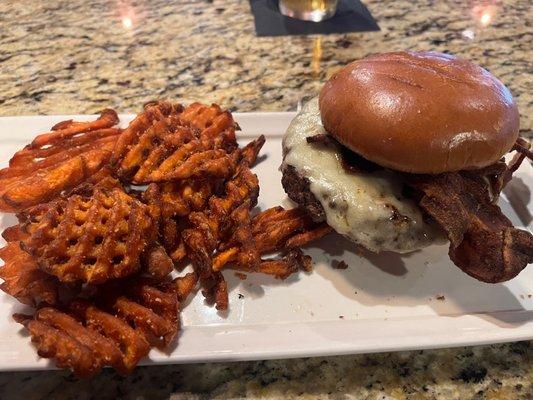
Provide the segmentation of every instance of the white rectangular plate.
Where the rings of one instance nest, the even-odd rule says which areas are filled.
[[[314,259],[314,270],[311,274],[301,273],[283,281],[253,274],[242,282],[230,271],[224,272],[229,284],[230,310],[226,313],[220,313],[204,304],[203,296],[199,293],[187,304],[182,316],[183,326],[178,345],[169,354],[152,351],[146,364],[154,364],[282,358],[444,347],[533,339],[533,268],[527,269],[510,282],[496,285],[484,284],[467,276],[451,263],[447,255],[447,246],[436,246],[402,257],[392,254],[359,256],[349,242],[335,234],[319,241],[306,250]],[[236,113],[235,117],[242,128],[240,137],[244,143],[262,133],[268,138],[262,154],[266,156],[254,169],[259,177],[261,188],[259,207],[263,209],[276,205],[289,205],[280,183],[281,137],[295,113]],[[11,318],[11,314],[21,306],[2,292],[0,296],[0,370],[42,369],[51,368],[50,362],[38,358],[29,338]],[[66,119],[91,119],[95,116],[41,116],[37,117],[0,117],[0,161],[4,167],[12,154],[39,133],[46,132],[53,124]],[[533,211],[530,189],[533,185],[533,167],[525,162],[499,202],[503,210],[517,226],[532,229],[531,215]],[[16,222],[12,215],[0,214],[0,230]],[[334,260],[343,260],[350,266],[344,270],[334,269],[331,265]],[[131,119],[132,115],[121,115],[123,126]]]

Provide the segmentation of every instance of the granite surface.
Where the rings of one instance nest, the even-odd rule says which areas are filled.
[[[381,32],[353,33],[343,35],[271,38],[255,38],[253,20],[247,1],[174,1],[162,0],[140,1],[59,1],[3,0],[0,4],[0,115],[94,113],[104,107],[113,106],[124,112],[139,110],[143,103],[156,98],[172,98],[186,102],[198,99],[215,102],[240,111],[265,110],[293,110],[301,98],[314,95],[324,80],[334,71],[349,61],[376,52],[410,49],[434,50],[452,52],[485,66],[510,87],[519,104],[523,130],[531,130],[533,125],[533,74],[530,60],[533,40],[531,3],[527,0],[498,2],[497,6],[476,8],[477,1],[395,1],[385,5],[379,0],[365,1],[381,27]]]
[[[46,2],[3,0],[0,4],[0,115],[93,113],[110,105],[122,112],[137,111],[144,102],[157,98],[217,102],[238,111],[295,109],[299,100],[314,95],[325,79],[346,62],[374,52],[409,49],[428,49],[451,52],[470,59],[488,68],[511,88],[522,113],[521,125],[524,132],[531,131],[533,118],[533,74],[531,60],[533,37],[533,13],[530,1],[490,2],[497,5],[476,7],[477,1],[393,1],[365,0],[381,27],[381,32],[305,37],[256,38],[248,3],[244,1],[83,1],[79,0]],[[508,344],[457,349],[277,361],[154,367],[139,368],[132,376],[122,378],[109,371],[90,381],[77,381],[65,372],[0,373],[0,399],[105,398],[174,399],[219,398],[422,399],[532,399],[533,363],[530,342]]]
[[[92,380],[78,381],[64,372],[18,373],[5,373],[0,375],[0,398],[28,400],[43,399],[114,399],[118,398],[155,400],[168,398],[179,400],[260,398],[289,400],[294,399],[346,400],[351,399],[386,400],[398,399],[405,400],[437,399],[456,400],[477,399],[524,400],[533,398],[533,365],[531,359],[532,346],[527,341],[505,345],[482,346],[449,350],[406,352],[384,354],[330,357],[273,361],[140,367],[130,376],[120,377],[108,370]]]

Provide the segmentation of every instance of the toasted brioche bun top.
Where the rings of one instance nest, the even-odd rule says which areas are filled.
[[[322,122],[326,130],[342,144],[365,158],[382,166],[396,170],[413,173],[438,173],[481,168],[494,163],[510,150],[518,137],[519,123],[519,113],[510,91],[488,71],[470,62],[450,55],[433,52],[396,52],[372,56],[351,63],[332,76],[320,92],[319,103]]]

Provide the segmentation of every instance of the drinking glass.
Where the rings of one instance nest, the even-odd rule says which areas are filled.
[[[335,14],[337,7],[338,0],[279,0],[279,8],[281,13],[286,16],[299,19],[317,22],[319,22],[332,17]]]

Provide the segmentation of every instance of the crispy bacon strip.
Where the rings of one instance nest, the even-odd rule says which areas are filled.
[[[525,139],[519,136],[515,144],[512,149],[513,150],[525,155],[525,156],[531,160],[533,160],[533,151],[530,150],[531,146],[530,142]]]
[[[520,137],[519,137],[512,150],[516,151],[516,153],[511,160],[507,166],[506,170],[501,176],[501,182],[499,186],[500,190],[511,180],[513,174],[520,166],[523,161],[527,158],[533,161],[533,153],[530,149],[531,143]]]
[[[453,262],[466,273],[483,282],[494,283],[502,282],[513,278],[533,260],[533,236],[528,232],[514,228],[510,220],[504,216],[499,207],[492,203],[489,192],[489,185],[480,172],[472,172],[449,173],[437,175],[406,175],[408,184],[423,194],[418,204],[441,226],[450,240],[449,255]]]

